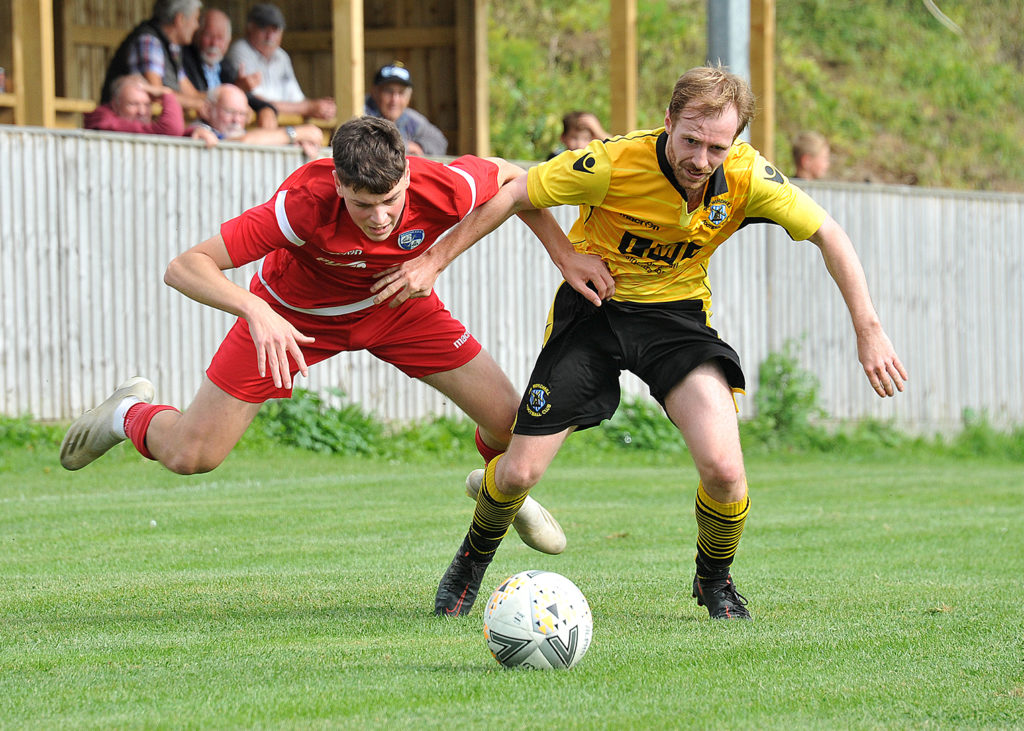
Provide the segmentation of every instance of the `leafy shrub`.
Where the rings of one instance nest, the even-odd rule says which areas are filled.
[[[759,387],[755,397],[757,416],[748,423],[747,431],[752,438],[770,447],[786,446],[816,447],[821,445],[824,430],[814,423],[828,416],[818,403],[819,382],[814,375],[799,366],[796,355],[798,345],[794,340],[789,340],[784,343],[782,351],[770,353],[759,367]]]
[[[1008,433],[1001,432],[992,427],[985,412],[977,412],[967,409],[962,413],[964,427],[953,439],[949,449],[955,454],[965,456],[1002,456],[1019,461],[1024,461],[1024,427],[1019,427]]]
[[[477,455],[475,447],[475,424],[467,419],[454,419],[450,417],[441,417],[435,419],[418,422],[403,427],[395,431],[386,441],[388,456],[393,459],[412,459],[429,456],[439,459],[459,460]]]
[[[868,455],[898,450],[908,453],[951,453],[968,457],[1002,457],[1024,462],[1024,426],[1005,434],[992,427],[983,412],[964,411],[964,429],[951,439],[914,437],[897,429],[893,424],[873,419],[827,424],[827,414],[818,403],[818,379],[800,367],[796,357],[797,343],[785,342],[782,352],[769,354],[759,369],[760,385],[755,401],[759,411],[754,419],[740,421],[741,437],[746,451],[833,452]],[[474,425],[469,419],[444,417],[393,427],[378,422],[357,405],[344,403],[344,392],[334,389],[327,391],[334,407],[317,394],[298,389],[290,400],[269,401],[257,418],[245,441],[251,447],[275,442],[326,453],[413,461],[427,456],[439,460],[474,459]],[[679,432],[657,404],[646,398],[624,399],[613,418],[571,439],[572,452],[611,451],[641,455],[682,454],[688,451]],[[59,444],[61,432],[24,418],[0,420],[0,444],[44,443]]]
[[[0,417],[0,444],[7,446],[38,448],[58,446],[62,440],[64,431],[59,425],[47,424],[33,420],[30,416],[25,415],[18,417]]]
[[[786,342],[781,353],[771,353],[761,365],[756,418],[739,422],[745,451],[817,451],[867,455],[896,450],[906,453],[952,454],[967,457],[999,457],[1024,462],[1024,425],[1006,433],[991,426],[987,414],[964,410],[962,430],[951,438],[909,436],[890,423],[869,419],[826,425],[827,413],[817,404],[818,383],[814,376],[801,368],[795,358],[796,343]],[[324,453],[412,461],[425,457],[455,461],[475,458],[474,425],[469,419],[444,417],[398,426],[382,424],[355,404],[345,403],[342,390],[328,388],[327,399],[315,393],[296,388],[292,398],[267,402],[243,439],[243,447],[260,449],[282,444]],[[570,439],[568,452],[584,459],[599,452],[651,456],[686,453],[686,446],[677,429],[657,404],[645,398],[624,399],[613,418]],[[66,425],[41,423],[27,416],[0,418],[0,469],[4,464],[4,450],[19,448],[29,451],[57,449],[64,435]]]
[[[468,420],[444,417],[393,427],[380,422],[355,404],[345,402],[345,393],[338,389],[328,389],[328,400],[313,392],[296,388],[291,399],[274,400],[267,403],[258,415],[244,442],[248,447],[262,448],[267,444],[279,443],[331,454],[374,457],[391,460],[412,459],[430,456],[439,459],[465,458],[469,454],[475,455],[474,440],[475,425]]]
[[[263,435],[280,443],[299,447],[318,452],[369,456],[378,455],[385,431],[382,426],[355,404],[344,404],[338,408],[330,407],[319,394],[296,388],[291,399],[269,400],[257,416],[252,427]],[[328,389],[328,393],[339,401],[344,399],[345,394],[339,389]]]
[[[686,451],[686,446],[676,426],[671,422],[658,404],[640,398],[623,400],[613,418],[603,423],[600,428],[607,444],[623,449],[653,451],[677,454]]]

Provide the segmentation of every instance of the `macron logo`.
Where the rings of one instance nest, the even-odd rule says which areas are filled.
[[[453,343],[454,348],[458,349],[467,342],[470,336],[468,332],[465,333]]]
[[[594,174],[592,169],[596,164],[596,160],[593,153],[588,153],[574,162],[573,169],[581,173]]]
[[[784,179],[781,173],[770,165],[765,167],[765,175],[764,179],[770,182],[774,182],[780,184],[784,183]]]

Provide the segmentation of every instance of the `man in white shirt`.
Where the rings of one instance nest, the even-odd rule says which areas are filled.
[[[332,98],[307,99],[298,82],[288,53],[280,47],[285,24],[283,13],[276,5],[269,3],[260,3],[253,6],[247,16],[246,38],[233,42],[227,58],[239,68],[244,68],[247,74],[260,73],[260,83],[251,90],[253,94],[274,104],[280,114],[328,120],[336,117],[336,105]]]

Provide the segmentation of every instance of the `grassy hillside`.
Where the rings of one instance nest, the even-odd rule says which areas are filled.
[[[817,129],[829,137],[834,150],[832,178],[980,190],[1024,191],[1024,5],[1017,0],[938,0],[938,7],[965,31],[962,37],[941,24],[919,0],[866,0],[857,4],[807,0],[789,0],[777,3],[776,90],[776,159],[788,171],[788,139],[801,128]],[[542,159],[558,141],[561,114],[572,108],[590,108],[609,121],[607,4],[574,0],[525,0],[519,3],[492,3],[490,32],[492,137],[495,153],[512,158]],[[677,74],[703,62],[706,49],[706,0],[638,0],[639,95],[638,127],[658,126]]]

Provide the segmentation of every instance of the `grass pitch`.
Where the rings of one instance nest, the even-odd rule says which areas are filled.
[[[535,554],[510,534],[485,578],[483,595],[516,570],[544,568],[566,574],[586,593],[594,611],[595,640],[579,667],[567,672],[504,671],[489,655],[481,633],[483,598],[464,620],[437,619],[431,612],[436,584],[467,528],[473,504],[462,494],[462,479],[477,463],[469,454],[462,464],[386,464],[286,450],[241,450],[210,475],[181,478],[120,448],[78,474],[60,471],[55,454],[7,453],[0,488],[0,727],[245,728],[513,727],[520,728],[990,728],[1024,727],[1024,528],[1024,475],[1018,462],[815,457],[749,458],[753,505],[733,574],[756,619],[751,623],[712,623],[690,597],[695,526],[692,511],[695,476],[688,461],[569,453],[533,492],[561,521],[570,541],[562,557]]]

